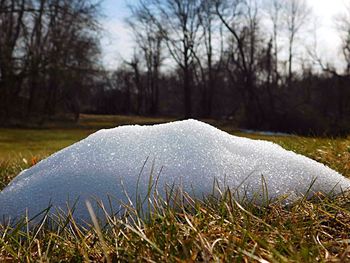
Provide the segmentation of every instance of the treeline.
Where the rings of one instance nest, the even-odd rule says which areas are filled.
[[[318,134],[338,134],[348,132],[350,127],[350,81],[349,66],[340,73],[329,64],[325,64],[318,55],[316,39],[310,38],[310,33],[306,30],[313,20],[311,11],[305,0],[162,0],[141,0],[130,6],[132,15],[127,22],[134,34],[135,42],[135,55],[110,76],[110,85],[96,97],[97,111],[103,113],[130,113],[151,115],[160,114],[188,117],[219,118],[228,118],[247,128]],[[339,35],[343,40],[342,52],[344,56],[338,59],[350,64],[350,17],[345,16],[338,19]],[[308,37],[314,45],[302,48]]]
[[[100,48],[97,39],[99,11],[99,4],[86,0],[0,0],[0,120],[2,124],[20,121],[30,122],[34,119],[38,121],[44,121],[56,115],[68,112],[73,113],[76,118],[80,111],[80,105],[83,95],[89,96],[89,89],[94,88],[96,72],[99,72],[98,63]]]
[[[42,121],[61,114],[72,113],[77,117],[80,112],[108,114],[170,115],[187,118],[191,117],[227,119],[246,128],[282,131],[309,134],[346,134],[350,129],[350,9],[348,15],[340,16],[337,24],[342,42],[342,57],[336,59],[344,62],[344,69],[336,68],[321,59],[318,53],[317,42],[308,29],[313,20],[312,13],[305,0],[139,0],[129,6],[131,16],[126,22],[134,35],[134,55],[130,58],[126,58],[116,70],[104,70],[99,62],[98,20],[99,16],[99,6],[87,0],[31,0],[2,0],[0,4],[0,29],[2,33],[0,37],[0,94],[1,98],[0,115],[5,121],[15,117],[27,121],[30,116],[38,116]],[[306,38],[313,44],[305,48]]]

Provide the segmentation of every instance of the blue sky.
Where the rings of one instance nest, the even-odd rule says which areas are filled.
[[[132,35],[124,21],[129,15],[127,5],[138,2],[138,0],[104,0],[102,4],[104,15],[107,16],[103,19],[102,24],[105,30],[101,41],[103,53],[103,63],[109,68],[115,68],[123,59],[127,59],[133,54],[133,44]],[[341,13],[344,9],[345,4],[350,4],[350,0],[307,0],[313,11],[313,13],[317,18],[317,24],[316,22],[319,52],[324,58],[326,60],[337,63],[333,58],[340,55],[339,52],[339,38],[334,25],[334,18]]]
[[[103,10],[105,14],[106,15],[110,18],[112,18],[125,17],[127,14],[127,4],[129,3],[138,2],[135,0],[104,0],[103,5],[102,5],[104,10]]]
[[[127,6],[128,3],[136,2],[136,0],[104,0],[102,4],[103,12],[105,17],[102,22],[102,25],[106,32],[103,32],[101,42],[103,54],[103,61],[105,65],[109,68],[115,68],[123,59],[127,59],[130,55],[132,48],[132,37],[127,27],[124,22],[125,19],[129,14]]]

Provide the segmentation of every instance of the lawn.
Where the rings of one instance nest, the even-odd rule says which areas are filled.
[[[24,157],[43,157],[48,155],[70,145],[75,142],[80,140],[99,129],[116,127],[116,126],[128,124],[139,124],[162,123],[171,119],[153,118],[143,118],[136,116],[105,116],[83,115],[77,124],[71,123],[51,123],[43,127],[32,129],[14,129],[0,128],[0,161],[21,159]]]
[[[257,207],[250,205],[243,207],[224,193],[219,200],[209,199],[205,201],[189,200],[190,206],[166,207],[146,219],[132,209],[128,209],[128,214],[122,218],[108,218],[107,226],[99,230],[98,225],[88,229],[77,227],[72,219],[60,222],[58,228],[51,229],[46,223],[30,231],[19,227],[14,229],[0,225],[0,261],[73,261],[146,261],[193,262],[197,261],[280,262],[350,261],[350,204],[348,195],[344,195],[333,200],[320,196],[310,201],[306,199],[291,207],[283,207],[277,203],[270,204],[265,207]],[[53,123],[44,128],[30,129],[0,129],[0,190],[22,169],[27,168],[46,156],[84,138],[96,130],[126,124],[142,124],[159,123],[171,120],[164,118],[145,118],[130,116],[105,116],[83,115],[78,124]],[[206,120],[212,124],[233,134],[258,139],[270,140],[279,144],[285,148],[303,154],[328,165],[346,176],[350,178],[350,138],[321,138],[290,136],[270,136],[253,133],[243,133],[230,126],[229,123]]]

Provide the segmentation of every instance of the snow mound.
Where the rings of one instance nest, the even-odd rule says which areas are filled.
[[[186,120],[151,126],[125,126],[99,131],[80,141],[54,154],[31,168],[20,173],[0,194],[0,217],[19,218],[27,209],[30,216],[35,215],[50,205],[64,210],[67,206],[67,200],[71,206],[77,201],[74,215],[84,220],[90,219],[85,204],[86,199],[101,200],[105,205],[109,204],[109,196],[118,203],[129,203],[126,193],[134,203],[137,195],[147,194],[151,172],[154,179],[159,174],[157,188],[162,195],[167,186],[174,186],[199,197],[213,193],[214,180],[220,185],[245,194],[247,198],[255,198],[258,203],[262,198],[262,177],[266,183],[268,197],[274,199],[285,194],[292,200],[307,193],[313,181],[312,192],[337,193],[350,188],[350,180],[322,164],[303,156],[284,149],[276,144],[267,141],[255,140],[233,136],[205,123],[194,120]]]

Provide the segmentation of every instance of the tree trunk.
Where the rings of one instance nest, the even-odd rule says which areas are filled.
[[[192,111],[191,96],[192,96],[191,92],[190,73],[188,67],[184,67],[183,74],[184,72],[183,86],[184,94],[185,118],[189,118],[193,115],[191,115]]]

